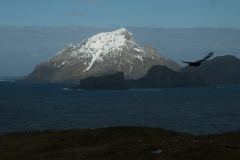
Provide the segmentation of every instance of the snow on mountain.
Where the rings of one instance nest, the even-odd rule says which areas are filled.
[[[151,46],[147,46],[143,48],[138,45],[134,40],[132,34],[125,29],[122,28],[115,31],[103,33],[100,33],[90,38],[85,39],[81,43],[76,46],[72,44],[64,48],[55,55],[50,61],[37,65],[32,73],[23,79],[29,80],[64,81],[73,81],[77,80],[91,76],[97,76],[115,73],[120,71],[124,73],[126,79],[132,78],[133,79],[137,79],[141,77],[154,65],[165,65],[174,70],[180,69],[180,66],[174,62],[170,60],[165,58]]]
[[[81,43],[79,45],[75,46],[71,44],[66,48],[55,55],[62,57],[57,59],[66,59],[66,60],[59,65],[55,67],[68,66],[72,62],[71,58],[79,59],[79,63],[82,59],[86,59],[91,58],[91,59],[90,63],[88,60],[84,62],[87,67],[83,72],[84,72],[90,69],[95,61],[103,61],[103,56],[108,56],[114,58],[118,56],[121,56],[121,54],[124,48],[128,50],[132,49],[140,53],[144,54],[145,52],[141,47],[137,45],[133,38],[131,33],[129,33],[126,29],[122,28],[116,31],[104,33],[100,33],[90,38],[86,39]],[[70,53],[68,54],[67,58],[67,60],[64,55],[66,49],[71,49]],[[140,54],[136,54],[134,58],[138,58],[142,60],[142,55]]]

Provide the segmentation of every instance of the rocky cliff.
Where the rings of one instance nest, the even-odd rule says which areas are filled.
[[[135,80],[125,80],[124,78],[124,74],[122,73],[111,74],[106,76],[92,77],[87,78],[80,81],[80,85],[77,87],[73,87],[73,89],[86,89],[91,90],[96,89],[94,90],[103,89],[119,89],[140,88],[161,88],[182,87],[204,87],[209,86],[207,82],[203,80],[200,76],[192,72],[189,72],[179,73],[165,66],[158,65],[152,67],[145,76],[139,79]]]

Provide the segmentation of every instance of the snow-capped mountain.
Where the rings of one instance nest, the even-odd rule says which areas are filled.
[[[112,32],[100,33],[90,38],[85,39],[81,43],[76,46],[71,44],[60,51],[49,61],[42,63],[37,65],[32,73],[22,79],[22,80],[35,81],[79,81],[80,79],[92,76],[99,76],[119,72],[119,71],[124,72],[125,79],[137,79],[145,75],[146,72],[154,65],[162,65],[167,66],[173,70],[177,70],[181,68],[178,64],[170,60],[165,58],[151,46],[147,46],[143,48],[138,45],[134,40],[132,34],[125,29],[122,28]]]

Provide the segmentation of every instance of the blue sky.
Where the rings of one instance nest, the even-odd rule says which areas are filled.
[[[154,27],[177,28],[208,27],[231,27],[239,29],[240,25],[239,16],[240,18],[240,0],[0,0],[0,26],[55,26],[76,25],[80,25],[96,27],[123,27],[127,26],[144,27]]]

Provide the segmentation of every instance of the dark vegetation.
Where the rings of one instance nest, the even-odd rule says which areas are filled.
[[[230,132],[221,134],[197,136],[183,133],[179,133],[158,128],[132,127],[110,127],[108,128],[73,130],[51,131],[41,131],[25,132],[6,134],[0,136],[0,160],[70,160],[93,159],[101,159],[105,160],[110,159],[119,160],[132,159],[148,160],[146,159],[174,160],[240,160],[240,131]]]

